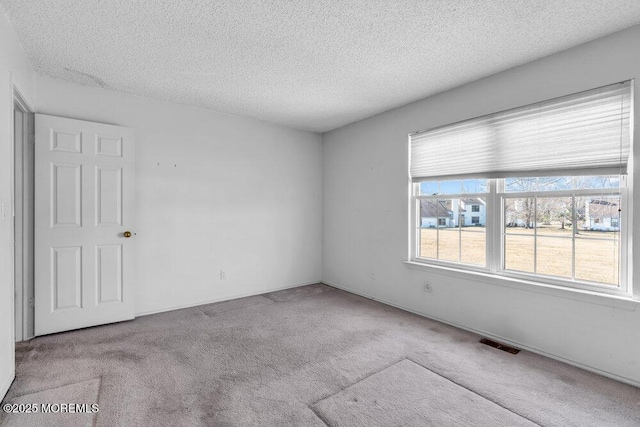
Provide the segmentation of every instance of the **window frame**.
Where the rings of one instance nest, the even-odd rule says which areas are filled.
[[[628,251],[628,242],[631,237],[631,230],[628,218],[630,207],[629,189],[625,186],[629,177],[622,175],[620,188],[592,189],[577,189],[550,191],[504,192],[504,179],[487,179],[487,193],[473,193],[426,195],[420,195],[420,182],[410,182],[412,214],[410,220],[410,262],[430,266],[443,267],[463,272],[478,272],[500,277],[522,280],[529,282],[556,286],[570,290],[575,289],[603,294],[629,297],[631,290],[628,281],[629,264],[632,260]],[[619,236],[619,282],[618,286],[533,273],[505,269],[504,208],[505,198],[543,197],[573,197],[603,195],[619,195],[622,208],[618,226],[621,230]],[[485,211],[486,218],[485,225],[486,265],[482,266],[417,256],[420,252],[420,200],[435,198],[458,199],[482,196],[486,201]],[[571,256],[575,256],[574,248]],[[593,175],[599,175],[596,170]],[[571,223],[576,224],[575,218]]]
[[[411,232],[411,248],[410,261],[418,263],[457,268],[464,271],[491,272],[488,268],[476,265],[438,259],[418,257],[420,249],[420,201],[431,199],[463,199],[472,197],[485,198],[487,206],[486,211],[487,224],[485,226],[485,260],[487,265],[489,260],[489,249],[493,246],[490,242],[488,229],[489,215],[489,204],[490,190],[484,193],[466,193],[427,195],[421,195],[419,187],[421,183],[411,183],[412,189],[412,196],[413,214],[410,222],[413,232]],[[489,187],[492,180],[488,180]]]

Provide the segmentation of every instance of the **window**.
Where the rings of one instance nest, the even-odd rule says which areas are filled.
[[[605,286],[615,290],[621,286],[622,231],[620,226],[626,191],[620,184],[620,176],[564,176],[537,178],[510,178],[486,180],[473,180],[482,183],[473,187],[476,193],[462,193],[466,181],[461,181],[460,191],[454,194],[454,188],[444,186],[438,181],[420,183],[415,198],[420,205],[417,239],[418,247],[415,260],[435,261],[490,270],[492,261],[489,241],[493,240],[500,256],[494,260],[496,273],[549,279],[553,282],[562,281],[589,286]],[[479,203],[470,206],[494,205],[495,210],[487,209],[490,215],[499,215],[495,230],[488,226],[485,217],[471,216],[468,223],[463,213],[468,203]],[[449,194],[429,194],[431,187],[439,185]]]
[[[483,195],[486,190],[486,180],[467,180],[454,182],[424,182],[420,187],[421,194],[418,198],[420,206],[420,245],[418,257],[428,259],[434,259],[476,265],[485,265],[485,255],[484,251],[486,239],[484,229],[476,227],[472,229],[466,228],[472,224],[467,222],[464,214],[465,208],[470,199],[476,202],[485,201]],[[434,229],[429,225],[437,218],[441,227]],[[442,221],[443,217],[449,218],[448,222]],[[438,194],[441,190],[444,194]]]
[[[544,182],[530,178],[504,179],[504,192],[498,194],[503,213],[501,232],[503,255],[502,266],[503,270],[554,277],[561,279],[616,287],[620,286],[620,274],[621,238],[619,228],[613,227],[612,222],[618,223],[622,210],[623,189],[613,187],[613,183],[619,184],[619,176],[587,176],[577,180],[573,177],[544,178]],[[574,188],[565,188],[568,182],[573,182]],[[563,189],[557,189],[559,181]],[[526,190],[523,186],[532,186]]]
[[[410,167],[413,184],[412,201],[415,213],[410,235],[412,242],[411,261],[525,279],[532,281],[618,294],[627,294],[626,274],[628,253],[626,208],[629,196],[626,186],[628,161],[630,150],[630,81],[574,95],[410,135]],[[451,146],[467,145],[469,139],[480,147],[466,154],[439,150],[445,140]]]

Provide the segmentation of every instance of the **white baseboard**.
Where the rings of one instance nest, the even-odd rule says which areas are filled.
[[[496,340],[511,346],[525,350],[592,372],[635,387],[640,387],[640,382],[608,372],[598,368],[571,360],[522,343],[511,340],[489,332],[459,324],[435,317],[426,313],[407,308],[394,302],[385,300],[363,292],[353,290],[346,287],[323,281],[323,284],[379,302],[433,320],[486,337]]]
[[[197,302],[154,310],[140,312],[135,314],[135,317],[138,317],[188,308],[230,300],[252,296],[259,295],[266,293],[272,292],[304,286],[321,283],[321,280],[314,281],[274,288],[261,290],[255,292],[241,293],[216,299]]]

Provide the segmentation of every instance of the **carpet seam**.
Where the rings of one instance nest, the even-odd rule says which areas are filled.
[[[339,393],[371,377],[372,376],[377,374],[405,360],[409,360],[407,356],[397,360],[392,363],[361,378],[356,381],[345,386],[336,391],[317,400],[307,405],[311,408],[314,404],[315,405],[322,401]]]
[[[405,359],[417,365],[452,383],[464,389],[469,391],[482,398],[504,409],[509,412],[522,418],[538,426],[542,427],[542,424],[539,423],[521,414],[516,412],[489,398],[479,393],[474,390],[463,385],[441,374],[432,370],[408,357]]]
[[[100,379],[101,381],[101,376],[96,376],[89,378],[78,381],[74,381],[74,382],[53,387],[46,388],[37,390],[36,391],[32,391],[11,397],[11,399],[15,399],[23,397],[28,395],[56,389],[65,387],[77,384],[95,379]],[[6,395],[4,400],[3,398],[3,401],[7,401],[7,399]]]
[[[103,375],[99,375],[99,385],[96,403],[99,407],[100,398],[102,391]],[[97,413],[96,411],[93,421],[93,427],[96,427],[97,425],[99,414],[99,410]]]
[[[285,301],[274,299],[274,297],[269,293],[265,293],[267,294],[263,294],[259,295],[262,296],[266,298],[275,303],[279,302],[283,302]]]
[[[277,302],[265,297],[267,299],[272,302],[263,304],[257,304],[247,307],[240,308],[226,311],[213,316],[212,316],[208,314],[201,308],[202,306],[197,307],[199,311],[200,311],[206,316],[210,319],[225,315],[225,314],[248,309],[265,305],[269,305],[274,302]],[[228,301],[224,301],[220,302],[223,303],[228,302]],[[264,296],[262,295],[254,295],[257,296]],[[233,301],[234,300],[229,300],[229,301]],[[218,303],[213,303],[216,304],[220,304]]]
[[[310,406],[308,406],[311,411],[315,414],[317,418],[321,420],[326,426],[331,427],[331,424],[319,413],[312,407]]]
[[[323,291],[315,294],[307,295],[303,295],[293,299],[287,300],[283,300],[275,299],[273,298],[278,298],[277,297],[271,295],[271,294],[276,292],[272,292],[265,294],[261,294],[261,296],[263,296],[277,303],[282,303],[295,301],[306,298],[317,296],[322,294],[326,292],[330,292],[335,290],[336,288],[330,287],[332,286],[324,285],[332,289],[327,290],[323,290]],[[306,285],[309,286],[313,286],[311,285]],[[282,292],[280,291],[275,291],[278,292]],[[285,291],[287,290],[289,289],[285,289]]]

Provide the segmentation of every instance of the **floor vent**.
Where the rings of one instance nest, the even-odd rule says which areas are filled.
[[[520,352],[520,350],[491,340],[486,338],[481,339],[479,342],[490,346],[507,352],[511,354],[516,354]]]

